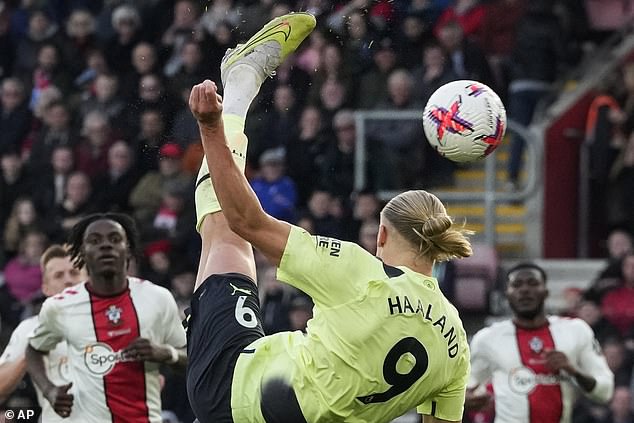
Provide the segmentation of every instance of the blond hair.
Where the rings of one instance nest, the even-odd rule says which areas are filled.
[[[436,196],[423,190],[410,190],[402,193],[391,199],[382,210],[381,214],[407,242],[415,246],[420,255],[435,261],[445,261],[454,258],[463,258],[472,255],[472,248],[467,236],[473,233],[464,228],[464,224],[458,227],[447,213],[445,207]]]
[[[43,273],[48,262],[56,258],[61,258],[70,257],[70,251],[66,245],[57,244],[53,244],[46,249],[42,255],[40,259],[40,267]]]

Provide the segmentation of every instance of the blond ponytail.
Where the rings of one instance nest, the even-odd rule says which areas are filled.
[[[423,190],[412,190],[400,194],[389,201],[382,211],[383,216],[393,225],[397,232],[416,248],[419,254],[435,261],[445,261],[454,258],[462,258],[472,255],[471,245],[467,236],[473,233],[465,229],[464,225],[456,225],[452,218],[447,215],[445,207],[436,196]]]

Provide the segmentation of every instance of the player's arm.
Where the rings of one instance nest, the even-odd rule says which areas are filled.
[[[142,338],[137,338],[121,351],[125,356],[142,361],[149,361],[168,365],[178,370],[183,370],[187,367],[186,340],[186,335],[179,316],[178,307],[171,293],[163,287],[155,287],[156,293],[156,305],[162,310],[161,317],[154,322],[154,334],[152,339]]]
[[[0,403],[3,403],[6,399],[15,389],[26,373],[26,361],[24,355],[23,355],[10,362],[7,362],[0,365]]]
[[[44,358],[49,354],[45,351],[39,351],[28,345],[25,354],[26,366],[34,384],[45,394],[56,387],[47,376]]]
[[[207,79],[201,84],[195,85],[192,89],[189,101],[190,108],[198,122],[202,140],[202,144],[216,194],[222,207],[223,213],[232,231],[250,243],[267,257],[269,261],[277,266],[281,260],[291,228],[289,224],[278,220],[266,214],[262,208],[256,196],[243,173],[234,162],[233,156],[226,142],[221,114],[222,110],[222,99],[217,93],[215,84]]]
[[[137,338],[128,345],[122,352],[125,356],[141,361],[147,361],[170,365],[177,368],[184,369],[187,364],[187,357],[185,348],[177,348],[168,344],[161,344],[155,343],[146,338]]]
[[[30,344],[26,350],[26,361],[27,369],[32,380],[35,385],[40,388],[44,396],[49,402],[56,413],[63,417],[67,417],[72,410],[74,396],[67,391],[72,387],[72,383],[60,386],[56,386],[49,378],[47,374],[44,359],[48,352],[35,350]]]
[[[475,334],[471,342],[470,349],[471,370],[469,373],[469,379],[465,396],[465,409],[470,410],[478,410],[484,407],[491,401],[492,397],[490,393],[482,388],[485,383],[490,380],[492,375],[491,366],[491,360],[487,350],[487,345],[486,338],[491,329],[485,328]]]
[[[25,350],[28,344],[28,335],[32,330],[34,322],[30,319],[22,321],[15,329],[4,351],[0,357],[0,403],[2,403],[15,389],[26,373],[26,369]]]
[[[29,344],[26,349],[25,357],[27,370],[34,384],[39,387],[45,397],[49,402],[56,413],[63,417],[68,417],[72,409],[74,395],[68,393],[72,383],[60,386],[56,386],[48,377],[44,359],[48,354],[57,344],[63,340],[63,330],[58,323],[58,314],[59,312],[55,298],[48,298],[43,304],[39,314],[39,324],[29,336]]]
[[[614,374],[610,369],[591,328],[583,321],[576,319],[575,321],[579,326],[579,335],[582,340],[578,365],[570,369],[569,373],[587,396],[596,402],[607,403],[612,397],[614,389]]]

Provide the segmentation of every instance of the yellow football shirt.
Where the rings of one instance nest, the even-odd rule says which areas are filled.
[[[303,414],[308,423],[327,422],[388,422],[418,406],[420,412],[448,420],[461,420],[470,361],[467,339],[457,311],[442,294],[435,279],[412,271],[404,267],[390,267],[355,244],[312,235],[299,228],[293,226],[278,271],[278,278],[306,292],[314,301],[314,317],[308,323],[307,333],[286,332],[264,337],[249,345],[250,354],[241,354],[236,364],[232,387],[232,405],[234,422],[264,422],[260,409],[261,388],[267,380],[282,379],[294,389]]]

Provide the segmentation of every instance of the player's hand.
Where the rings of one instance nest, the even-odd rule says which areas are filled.
[[[479,410],[485,407],[491,402],[492,396],[488,391],[484,390],[484,392],[480,393],[478,387],[474,387],[476,388],[467,389],[465,397],[465,404],[464,406],[466,410]]]
[[[223,109],[222,98],[217,92],[217,87],[215,83],[209,80],[206,80],[201,83],[194,86],[191,91],[189,99],[189,107],[200,126],[211,128],[217,128],[221,120],[221,114]]]
[[[54,386],[45,393],[45,396],[57,414],[66,419],[71,414],[74,399],[74,395],[67,392],[72,387],[72,382],[61,386]]]
[[[575,369],[570,362],[567,356],[563,352],[555,350],[546,350],[544,353],[544,357],[546,361],[546,366],[551,370],[555,372],[564,371],[570,374],[570,375],[574,375]]]
[[[141,361],[163,362],[168,360],[171,356],[170,352],[159,345],[155,344],[148,339],[144,338],[138,338],[133,341],[122,351],[122,355],[134,360]]]

